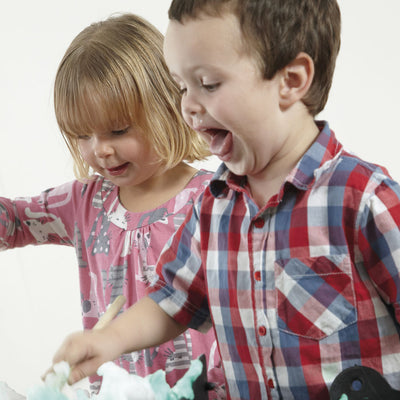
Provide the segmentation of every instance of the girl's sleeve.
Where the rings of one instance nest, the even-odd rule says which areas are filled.
[[[358,231],[358,247],[362,256],[362,261],[371,280],[380,296],[387,305],[393,307],[394,315],[400,325],[400,188],[399,184],[390,179],[385,179],[375,190],[373,194],[366,199],[363,209],[360,215],[360,225]]]
[[[76,181],[75,181],[53,188],[49,189],[34,197],[20,197],[13,199],[0,197],[0,250],[4,250],[18,247],[22,247],[31,244],[35,245],[42,244],[57,244],[72,245],[73,240],[75,213],[75,193],[81,185]]]

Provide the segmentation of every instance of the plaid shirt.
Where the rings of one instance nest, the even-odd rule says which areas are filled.
[[[251,198],[245,177],[234,176],[222,165],[186,220],[172,239],[160,258],[158,272],[161,276],[149,295],[167,312],[182,324],[202,330],[214,325],[226,376],[230,399],[329,399],[329,386],[338,373],[355,364],[369,366],[382,373],[394,388],[400,389],[400,340],[399,336],[400,306],[400,188],[381,167],[365,162],[344,150],[327,124],[319,123],[320,135],[287,178],[279,193],[260,210]]]

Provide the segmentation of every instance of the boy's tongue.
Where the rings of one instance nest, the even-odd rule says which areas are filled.
[[[211,141],[210,145],[210,149],[211,153],[217,156],[223,161],[227,161],[230,159],[233,142],[232,137],[232,133],[228,131],[221,130],[214,134]]]

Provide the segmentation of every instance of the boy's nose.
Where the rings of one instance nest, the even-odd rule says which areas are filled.
[[[182,113],[187,116],[191,116],[198,115],[204,113],[204,108],[200,102],[195,95],[188,91],[182,96],[181,104],[182,112]]]

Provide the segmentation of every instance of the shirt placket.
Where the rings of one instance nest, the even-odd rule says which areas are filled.
[[[254,302],[255,332],[259,346],[259,354],[260,366],[263,371],[263,379],[273,395],[275,385],[272,361],[272,351],[271,330],[273,326],[271,317],[266,304],[270,301],[269,297],[273,297],[271,292],[273,277],[273,262],[266,262],[266,257],[268,253],[266,249],[272,245],[270,242],[275,237],[271,227],[272,212],[268,209],[252,219],[249,235],[249,248],[253,249],[253,263],[252,267],[254,294]],[[269,269],[266,265],[269,265]]]

